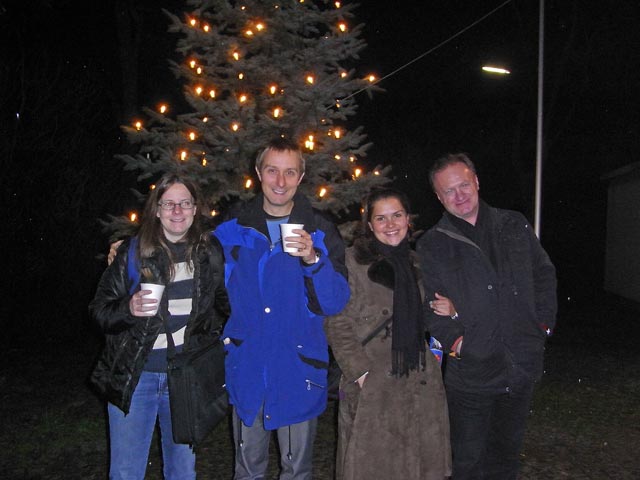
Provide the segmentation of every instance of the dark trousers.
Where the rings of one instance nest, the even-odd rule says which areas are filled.
[[[533,391],[533,383],[528,383],[514,392],[495,394],[465,392],[448,388],[447,395],[449,409],[453,463],[453,480],[515,480],[519,469],[519,455],[521,448]]]

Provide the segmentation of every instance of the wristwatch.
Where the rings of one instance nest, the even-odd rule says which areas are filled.
[[[456,310],[455,314],[450,316],[451,319],[454,320],[455,320],[459,318],[458,312]]]
[[[307,263],[304,259],[302,259],[302,263],[307,266],[310,266],[318,263],[320,258],[320,252],[317,250],[315,250],[315,258],[311,263]]]

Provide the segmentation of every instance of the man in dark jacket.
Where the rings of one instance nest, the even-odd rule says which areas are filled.
[[[232,310],[223,335],[227,350],[226,375],[227,388],[233,408],[233,426],[236,451],[235,479],[263,478],[266,474],[271,431],[277,431],[281,455],[281,479],[311,479],[312,454],[317,418],[326,408],[327,388],[328,347],[323,328],[324,316],[340,313],[350,298],[344,259],[344,246],[335,226],[312,208],[309,200],[296,191],[304,175],[304,160],[297,145],[279,138],[266,147],[256,160],[256,170],[261,182],[262,193],[245,205],[233,219],[223,223],[213,232],[224,247],[226,267],[225,277]],[[284,252],[279,227],[281,223],[303,224],[303,228],[293,231],[300,237],[285,237],[286,246],[295,248],[292,254]]]
[[[555,268],[523,215],[517,212],[490,207],[479,198],[479,183],[473,163],[465,154],[449,154],[435,162],[430,171],[431,186],[446,211],[440,221],[418,241],[418,250],[425,280],[428,328],[450,354],[445,370],[445,385],[449,404],[454,480],[515,479],[518,471],[518,460],[534,384],[542,375],[544,343],[554,326],[557,308]]]

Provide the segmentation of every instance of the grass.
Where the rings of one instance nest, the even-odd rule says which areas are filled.
[[[640,460],[637,454],[640,444],[640,377],[640,348],[635,344],[640,328],[636,315],[618,313],[601,317],[618,319],[614,327],[606,322],[607,336],[596,320],[566,323],[548,345],[545,374],[535,393],[522,455],[523,470],[520,479],[606,479],[623,480],[640,478]],[[84,384],[97,348],[90,344],[35,350],[31,347],[3,349],[0,376],[0,409],[2,425],[0,432],[0,478],[33,480],[42,479],[106,479],[108,455],[104,406]],[[231,479],[233,456],[229,427],[225,424],[220,426],[204,443],[198,456],[198,479]],[[322,480],[332,478],[335,443],[335,402],[320,419],[315,451],[315,479]],[[161,479],[161,461],[156,438],[150,451],[147,479]],[[270,479],[277,475],[277,449],[272,447]]]

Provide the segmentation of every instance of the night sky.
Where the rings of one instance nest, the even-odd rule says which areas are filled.
[[[120,214],[132,199],[128,189],[136,184],[134,175],[124,172],[113,154],[128,149],[117,127],[128,119],[122,82],[115,19],[118,1],[0,1],[0,40],[2,88],[0,92],[0,149],[2,164],[3,251],[9,252],[2,288],[13,301],[2,303],[2,321],[27,311],[21,334],[41,326],[46,316],[63,317],[74,327],[86,323],[86,307],[103,264],[94,259],[108,244],[97,219]],[[374,145],[369,153],[368,165],[392,164],[396,184],[410,193],[420,228],[429,228],[441,215],[441,208],[427,187],[426,170],[432,160],[446,151],[466,150],[478,166],[482,196],[492,205],[520,210],[533,221],[533,204],[537,97],[538,1],[513,0],[451,41],[380,83],[385,92],[359,95],[360,112],[352,124],[363,125]],[[640,81],[640,7],[636,0],[604,1],[546,0],[544,150],[542,240],[558,268],[561,299],[579,301],[600,293],[602,285],[607,184],[599,178],[611,170],[638,160]],[[373,70],[382,78],[462,31],[504,2],[496,1],[441,0],[363,1],[356,12],[358,21],[366,23],[364,37],[368,44],[358,68],[363,74]],[[167,58],[172,57],[175,38],[166,33],[167,22],[159,7],[180,13],[183,3],[175,0],[140,0],[142,47],[138,84],[133,97],[137,108],[180,97],[182,87],[167,68]],[[502,65],[513,72],[508,77],[489,76],[480,67],[489,63]],[[60,328],[48,326],[48,336]]]

